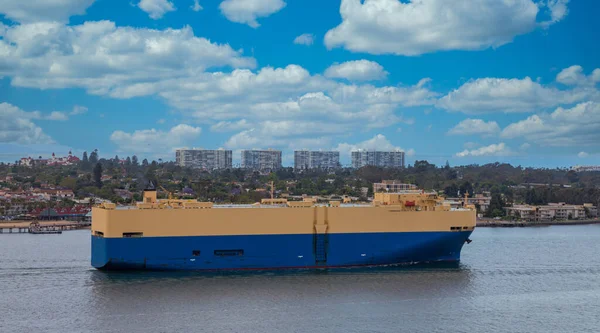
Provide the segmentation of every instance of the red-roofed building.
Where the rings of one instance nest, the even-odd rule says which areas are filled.
[[[32,167],[35,165],[41,165],[64,166],[77,164],[81,160],[76,156],[72,155],[72,151],[69,151],[68,155],[63,157],[57,157],[55,153],[52,153],[52,157],[48,159],[44,159],[40,156],[36,159],[29,157],[24,157],[19,160],[19,165],[28,167]]]
[[[64,166],[69,165],[73,165],[79,162],[80,160],[79,158],[73,155],[71,151],[69,151],[68,156],[64,157],[56,157],[55,153],[52,153],[52,157],[48,160],[47,164],[50,165],[62,165]]]
[[[89,206],[77,205],[73,207],[44,208],[37,208],[29,213],[41,220],[56,220],[77,219],[84,218],[91,210]]]
[[[32,194],[46,200],[50,200],[73,199],[75,196],[71,189],[33,189]]]

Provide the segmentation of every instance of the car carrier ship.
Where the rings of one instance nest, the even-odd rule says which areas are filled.
[[[156,189],[143,191],[143,201],[129,207],[118,207],[108,202],[92,209],[91,263],[93,267],[104,270],[128,269],[171,270],[251,270],[328,268],[410,264],[436,262],[459,262],[462,248],[475,228],[476,220],[475,207],[467,204],[467,198],[461,208],[451,208],[438,194],[412,190],[398,193],[375,193],[372,204],[349,204],[336,201],[321,204],[309,197],[299,202],[280,198],[263,199],[260,203],[248,205],[219,205],[191,200],[157,199]]]

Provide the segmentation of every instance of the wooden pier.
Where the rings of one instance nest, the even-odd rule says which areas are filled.
[[[0,223],[0,234],[24,233],[37,234],[60,234],[64,231],[85,229],[90,227],[90,222],[52,221],[46,222],[30,222],[26,221],[24,222],[16,222]]]

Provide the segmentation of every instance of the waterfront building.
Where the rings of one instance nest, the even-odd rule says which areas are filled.
[[[491,193],[486,191],[482,192],[484,193],[479,193],[474,195],[467,198],[467,203],[473,205],[477,208],[477,213],[483,214],[487,211],[490,205],[491,199]],[[461,207],[464,202],[464,197],[446,197],[446,201],[451,207],[456,208]]]
[[[267,149],[269,150],[242,150],[241,155],[241,167],[247,169],[255,170],[264,172],[268,172],[280,169],[282,166],[282,152],[278,150]]]
[[[412,190],[417,190],[417,186],[413,184],[402,183],[401,181],[395,180],[384,180],[380,183],[373,183],[373,190],[376,194],[376,192],[388,192],[395,193]]]
[[[320,169],[326,170],[333,169],[340,167],[339,159],[340,155],[338,151],[315,151],[302,150],[298,151],[294,151],[294,166],[295,170]]]
[[[405,165],[405,153],[399,150],[393,151],[375,151],[360,150],[351,152],[352,164],[352,168],[360,168],[366,166],[375,166],[389,168],[403,168]]]
[[[178,149],[176,152],[176,162],[179,166],[186,167],[199,168],[208,170],[225,169],[232,167],[232,151],[220,149],[216,150],[192,149]]]
[[[539,221],[566,220],[573,220],[590,218],[594,218],[598,216],[598,212],[597,207],[590,203],[587,203],[583,205],[570,205],[563,202],[558,203],[550,203],[547,205],[538,206],[524,205],[515,205],[512,207],[505,207],[507,215],[518,219],[532,222]]]

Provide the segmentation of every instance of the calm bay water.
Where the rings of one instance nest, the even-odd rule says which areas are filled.
[[[438,267],[344,270],[326,272],[244,273],[215,274],[150,272],[134,273],[107,273],[94,270],[89,265],[90,248],[89,231],[66,232],[61,235],[0,235],[0,332],[353,332],[600,332],[600,225],[508,229],[477,229],[471,237],[474,241],[463,248],[462,263],[456,267]]]

